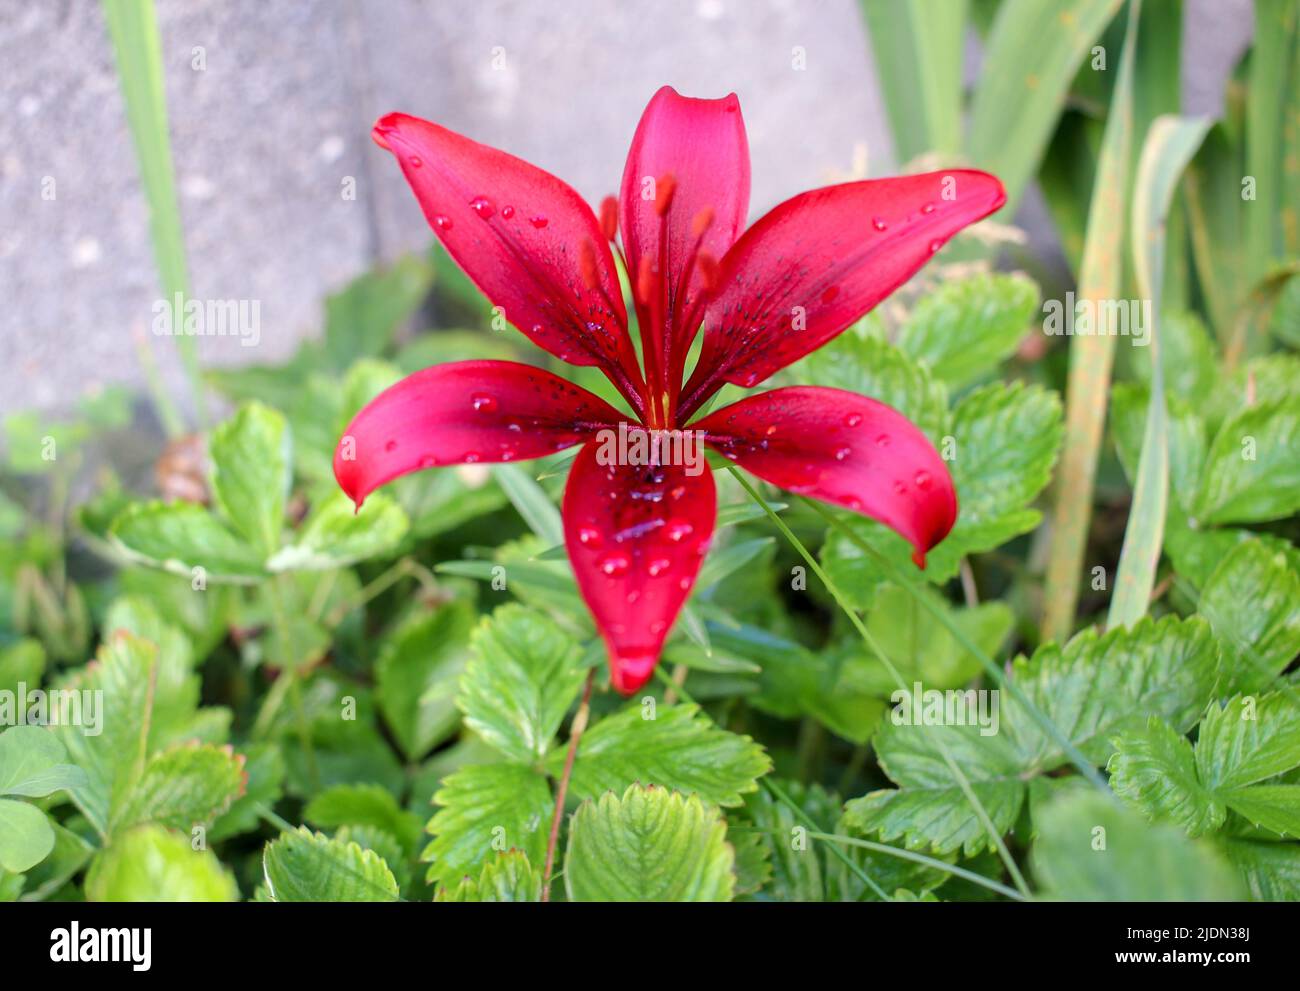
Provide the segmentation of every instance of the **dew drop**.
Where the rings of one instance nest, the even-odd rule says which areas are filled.
[[[673,500],[680,500],[686,493],[686,487],[682,485],[675,486],[670,492],[670,495]]]
[[[900,495],[904,495],[907,491],[907,485],[901,480],[894,480],[893,487],[895,492]]]
[[[942,246],[942,241],[937,239],[931,241],[928,246],[928,249],[931,254],[938,252]]]
[[[661,557],[650,562],[647,569],[650,577],[657,577],[669,569],[671,562],[667,559]]]
[[[878,447],[884,448],[889,446],[891,440],[888,434],[882,433],[875,438],[875,442]]]
[[[692,581],[689,577],[684,577],[679,582],[679,588],[683,590],[687,590],[691,587]]]
[[[612,553],[603,557],[599,562],[598,566],[603,574],[613,577],[624,574],[629,566],[629,560],[626,555],[619,553]]]
[[[859,414],[853,413],[846,416],[844,420],[845,427],[856,427],[861,421],[863,417]]]
[[[777,431],[777,426],[774,424],[768,426],[765,432],[766,436],[770,436],[774,435]]]
[[[484,393],[474,393],[471,398],[471,403],[474,410],[486,413],[490,413],[496,410],[498,405],[496,399],[491,395]]]
[[[925,490],[930,488],[932,479],[930,474],[923,470],[917,472],[914,477],[914,483],[918,489]]]
[[[417,156],[413,156],[409,159],[409,163],[412,168],[421,168],[423,163],[421,158]]]
[[[666,628],[666,623],[662,620],[657,620],[650,624],[649,630],[651,634],[656,636],[662,633]]]
[[[542,229],[546,227],[548,223],[548,218],[542,215],[535,215],[529,218],[530,224],[538,229]]]
[[[845,446],[836,450],[834,454],[837,461],[843,461],[851,455],[852,451],[850,447]]]
[[[693,526],[688,522],[681,520],[673,520],[668,523],[665,532],[668,539],[673,542],[678,543],[691,535],[694,531]]]
[[[490,219],[495,213],[495,207],[486,197],[480,196],[473,199],[469,205],[481,219],[486,220]]]
[[[514,216],[515,208],[511,205],[505,205],[502,209],[501,214],[504,219],[510,219]]]
[[[452,229],[453,225],[452,220],[448,217],[444,215],[436,215],[434,218],[434,224],[438,229],[446,231]]]
[[[481,455],[476,452],[466,452],[461,460],[467,464],[471,464],[478,463],[481,459]]]
[[[885,231],[887,228],[886,222],[881,218],[877,216],[872,219],[872,225],[875,230],[881,232]]]
[[[595,549],[600,547],[603,541],[599,531],[590,527],[583,527],[578,530],[578,540],[583,545]]]
[[[921,213],[927,215],[933,213],[935,209],[933,203],[926,202],[921,208]]]

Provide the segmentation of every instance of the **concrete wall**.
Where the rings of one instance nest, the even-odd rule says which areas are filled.
[[[158,0],[177,181],[196,296],[261,300],[261,340],[254,349],[229,338],[201,339],[203,360],[221,364],[276,360],[319,326],[321,297],[376,261],[427,244],[430,235],[394,164],[369,141],[369,125],[382,112],[402,109],[503,147],[561,175],[592,201],[616,190],[628,142],[644,102],[664,82],[695,96],[739,93],[748,125],[754,165],[753,211],[846,172],[865,148],[877,173],[891,163],[892,152],[865,30],[855,0],[302,0]],[[170,343],[147,332],[158,291],[142,194],[102,15],[95,0],[0,0],[0,412],[29,407],[57,408],[104,384],[140,380],[133,336],[155,349],[171,382],[180,374]],[[1250,36],[1250,0],[1195,0],[1186,18],[1185,101],[1189,109],[1214,109],[1226,73]],[[794,46],[806,52],[806,71],[791,70]],[[358,183],[355,201],[340,195],[346,176]]]

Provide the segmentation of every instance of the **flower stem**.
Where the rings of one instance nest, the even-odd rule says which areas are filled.
[[[595,667],[588,672],[579,706],[571,725],[568,749],[561,777],[557,785],[556,801],[548,838],[543,874],[541,902],[549,902],[554,861],[569,783],[580,740],[588,722],[591,697],[594,683]]]

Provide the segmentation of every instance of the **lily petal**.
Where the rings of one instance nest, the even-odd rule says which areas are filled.
[[[494,304],[503,308],[504,316],[540,347],[574,365],[601,367],[634,405],[640,401],[639,370],[628,333],[626,312],[608,244],[591,209],[573,189],[558,178],[515,157],[418,118],[396,113],[381,117],[372,131],[376,142],[393,153],[435,233],[456,262]]]
[[[641,258],[648,257],[667,281],[667,318],[684,316],[686,298],[701,291],[703,283],[699,267],[694,267],[689,286],[684,284],[688,259],[699,249],[716,260],[722,258],[743,230],[749,206],[750,162],[746,131],[736,94],[720,99],[685,98],[670,86],[663,86],[649,102],[635,132],[623,174],[620,195],[620,224],[630,274],[640,272]],[[671,204],[661,218],[658,183],[671,176]],[[690,339],[675,344],[671,328],[663,328],[662,346],[667,350],[689,347]],[[704,212],[710,221],[702,234],[695,227]],[[676,333],[690,335],[696,327],[680,327]],[[661,225],[667,226],[661,258]],[[666,354],[665,368],[672,371],[671,357]],[[647,190],[654,190],[657,198],[647,198]]]
[[[600,398],[546,371],[516,362],[477,360],[438,365],[410,375],[376,397],[353,418],[335,450],[334,473],[339,485],[359,507],[370,492],[394,478],[425,468],[464,463],[488,463],[537,458],[579,443],[601,429],[618,423],[622,416]]]
[[[613,687],[627,697],[647,682],[660,656],[664,640],[688,596],[708,548],[716,520],[716,493],[712,474],[700,459],[701,474],[690,475],[686,466],[631,466],[600,463],[603,445],[591,443],[578,453],[568,480],[563,507],[566,546],[580,590],[607,645]]]
[[[751,226],[721,261],[717,289],[704,315],[705,336],[701,357],[683,395],[679,417],[686,418],[726,382],[750,387],[826,343],[908,280],[953,234],[1002,207],[1006,195],[999,180],[985,172],[957,169],[911,176],[849,183],[806,192],[779,205]]]
[[[789,387],[763,392],[718,410],[691,426],[706,433],[706,443],[756,476],[789,491],[839,505],[880,521],[913,544],[915,563],[924,568],[924,554],[947,535],[958,517],[954,485],[942,459],[920,429],[894,408],[852,392],[822,387]]]

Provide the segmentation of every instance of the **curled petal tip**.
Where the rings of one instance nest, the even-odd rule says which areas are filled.
[[[913,550],[911,558],[918,569],[925,570],[926,566],[926,552],[918,547]]]
[[[379,118],[373,126],[371,134],[372,139],[377,145],[386,150],[391,150],[388,138],[396,129],[396,121],[398,114],[390,113]]]

